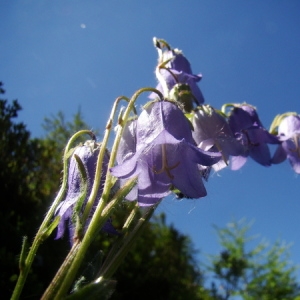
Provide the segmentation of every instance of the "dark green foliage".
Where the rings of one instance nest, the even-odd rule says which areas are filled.
[[[80,109],[79,109],[77,113],[73,116],[72,122],[66,121],[64,113],[60,111],[54,116],[50,117],[45,117],[44,122],[42,126],[46,134],[44,138],[45,141],[50,141],[55,142],[57,147],[56,156],[59,152],[61,158],[62,152],[67,142],[71,137],[75,133],[80,130],[85,129],[89,129],[89,127],[84,121]],[[84,136],[78,142],[83,141],[88,137]],[[97,130],[93,133],[97,134]]]
[[[136,243],[115,275],[117,282],[116,292],[113,294],[112,299],[207,299],[207,293],[203,287],[203,282],[201,273],[195,260],[195,251],[189,237],[182,234],[171,225],[166,224],[164,215],[159,215],[145,229],[142,235]]]
[[[1,137],[0,150],[0,188],[2,193],[1,200],[1,210],[0,214],[1,222],[1,244],[0,249],[1,279],[1,290],[10,293],[16,279],[18,273],[17,262],[17,255],[21,249],[22,237],[28,234],[32,236],[34,233],[36,225],[39,220],[38,213],[41,203],[40,192],[35,189],[37,181],[34,182],[32,174],[38,170],[39,166],[37,162],[37,152],[40,156],[40,145],[37,140],[31,140],[29,132],[23,123],[14,121],[21,107],[15,99],[10,106],[6,100],[0,99],[0,133]],[[1,87],[1,92],[3,95],[4,91]]]
[[[18,259],[23,237],[27,235],[30,244],[39,226],[59,187],[62,167],[61,154],[66,141],[62,144],[61,135],[63,124],[54,126],[50,135],[43,139],[31,138],[30,133],[22,122],[16,120],[21,107],[16,99],[10,105],[7,100],[0,99],[0,186],[2,194],[1,199],[1,209],[0,213],[1,223],[0,265],[1,265],[0,280],[1,295],[4,299],[8,299],[12,292],[19,272],[18,267]],[[24,293],[36,299],[51,279],[55,271],[67,253],[66,241],[54,241],[52,236],[47,245],[42,247],[36,258],[33,271],[28,278],[28,282],[25,287]],[[64,124],[70,135],[74,134],[71,129],[76,129],[85,124],[80,120],[80,115],[76,114],[73,128],[69,123]],[[0,95],[5,93],[0,82]],[[63,118],[63,114],[59,114],[59,118]],[[49,118],[48,124],[52,123]]]

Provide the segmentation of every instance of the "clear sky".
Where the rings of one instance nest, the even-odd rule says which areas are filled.
[[[5,98],[12,100],[17,98],[23,107],[19,117],[36,138],[44,134],[41,127],[44,117],[63,111],[69,120],[80,107],[86,122],[102,133],[114,99],[121,95],[130,96],[139,88],[156,85],[154,70],[157,60],[157,54],[151,40],[155,36],[167,40],[171,46],[182,49],[190,61],[194,72],[204,74],[200,84],[206,103],[218,108],[229,102],[247,102],[257,107],[262,122],[268,128],[276,114],[292,111],[300,112],[300,1],[253,0],[208,1],[196,0],[182,1],[172,0],[132,1],[46,1],[38,0],[16,1],[2,0],[0,4],[0,77],[6,91]],[[220,249],[212,224],[222,227],[231,220],[245,218],[255,221],[251,232],[274,242],[278,237],[293,245],[291,249],[293,261],[300,265],[300,239],[299,222],[300,216],[299,177],[293,171],[288,162],[265,168],[248,159],[246,165],[239,171],[224,170],[211,176],[207,185],[208,196],[200,200],[177,200],[172,197],[163,201],[158,210],[167,213],[167,220],[182,232],[191,236],[196,248],[203,253],[217,253]],[[146,94],[138,102],[139,106],[147,101]]]

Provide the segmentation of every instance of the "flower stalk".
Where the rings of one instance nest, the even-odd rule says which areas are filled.
[[[51,221],[57,206],[61,202],[66,191],[67,184],[68,168],[68,163],[69,153],[71,146],[78,137],[84,134],[88,134],[93,138],[95,138],[94,134],[88,130],[81,130],[73,135],[68,142],[65,149],[63,157],[63,176],[62,185],[54,201],[46,215],[36,235],[31,247],[25,260],[25,262],[22,254],[22,269],[20,269],[20,273],[13,293],[11,299],[11,300],[15,300],[19,299],[23,289],[26,280],[39,247],[46,238],[48,238],[54,228],[49,224]]]

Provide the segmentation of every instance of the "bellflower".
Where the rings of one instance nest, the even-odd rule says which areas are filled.
[[[223,159],[212,167],[216,170],[219,170],[223,168],[228,165],[229,156],[236,156],[241,155],[245,152],[243,145],[237,141],[225,118],[220,114],[215,111],[211,106],[207,105],[197,108],[193,113],[191,119],[192,124],[194,128],[193,132],[192,132],[194,140],[195,140],[199,148],[208,151],[220,151]]]
[[[135,118],[127,121],[127,123],[125,124],[123,132],[118,149],[116,160],[117,164],[120,165],[124,162],[129,159],[135,154],[136,150],[136,139],[137,139],[136,135],[137,119]],[[126,199],[132,201],[136,199],[136,187],[135,187],[126,195]],[[127,179],[120,179],[120,186],[123,186]]]
[[[171,49],[169,45],[162,41],[155,38],[154,41],[159,54],[159,60],[158,65],[156,69],[156,75],[159,82],[156,88],[163,93],[165,97],[169,97],[171,92],[178,95],[184,91],[185,95],[189,93],[191,98],[187,101],[195,101],[198,105],[204,102],[204,99],[201,91],[197,84],[201,80],[202,76],[201,74],[193,74],[189,61],[187,59],[180,50],[176,49]],[[156,97],[156,93],[152,93],[149,98],[153,99]],[[167,50],[162,50],[165,46]]]
[[[111,169],[112,174],[121,179],[128,179],[138,175],[138,182],[135,191],[135,199],[137,199],[140,206],[148,206],[156,203],[169,194],[172,188],[176,188],[187,197],[192,198],[198,198],[206,196],[206,191],[202,181],[202,177],[197,164],[208,166],[217,162],[220,158],[220,154],[216,153],[206,152],[196,147],[191,131],[191,125],[182,112],[175,104],[168,101],[161,101],[148,104],[138,118],[136,126],[136,153],[129,159]]]
[[[244,154],[236,157],[232,157],[232,164],[231,168],[234,170],[241,168],[245,163],[248,156],[249,156],[257,162],[262,165],[267,166],[271,166],[271,156],[268,144],[279,144],[277,137],[269,133],[263,126],[258,116],[255,108],[247,104],[242,104],[240,105],[235,105],[233,109],[230,114],[228,122],[231,129],[236,137],[245,148],[246,150]]]
[[[75,159],[74,155],[78,156],[82,162],[87,176],[87,193],[81,211],[81,213],[90,194],[93,185],[96,168],[97,158],[99,153],[100,145],[93,141],[86,141],[83,145],[76,148],[70,160],[68,179],[68,190],[64,201],[61,202],[56,210],[56,214],[61,217],[58,227],[56,238],[57,239],[61,238],[64,234],[66,229],[66,225],[68,226],[70,241],[73,242],[73,239],[75,228],[73,217],[73,209],[80,196],[82,191],[81,187],[83,183],[76,159]],[[103,162],[101,180],[97,198],[98,202],[102,192],[109,159],[109,155],[106,151]],[[102,229],[110,233],[117,233],[111,224],[110,220],[107,221]],[[97,201],[95,201],[94,208],[96,207]],[[89,223],[90,219],[86,222]]]
[[[292,166],[296,173],[300,174],[300,115],[289,115],[284,118],[281,122],[278,127],[278,137],[281,142],[276,151],[272,160],[274,164],[280,163],[287,158]]]

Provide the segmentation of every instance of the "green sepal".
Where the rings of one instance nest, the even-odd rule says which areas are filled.
[[[161,49],[165,47],[169,50],[171,50],[171,47],[170,46],[165,40],[156,38],[155,36],[153,39],[154,46],[159,49]]]
[[[40,237],[41,240],[43,241],[47,239],[51,234],[53,231],[58,225],[61,217],[59,216],[57,216],[50,224],[42,233]]]
[[[80,186],[80,194],[74,206],[72,219],[74,219],[76,214],[77,215],[78,215],[81,209],[87,194],[87,190],[88,180],[86,170],[82,161],[78,155],[74,154],[74,157],[77,163],[78,169],[79,170],[82,182],[82,183]]]

